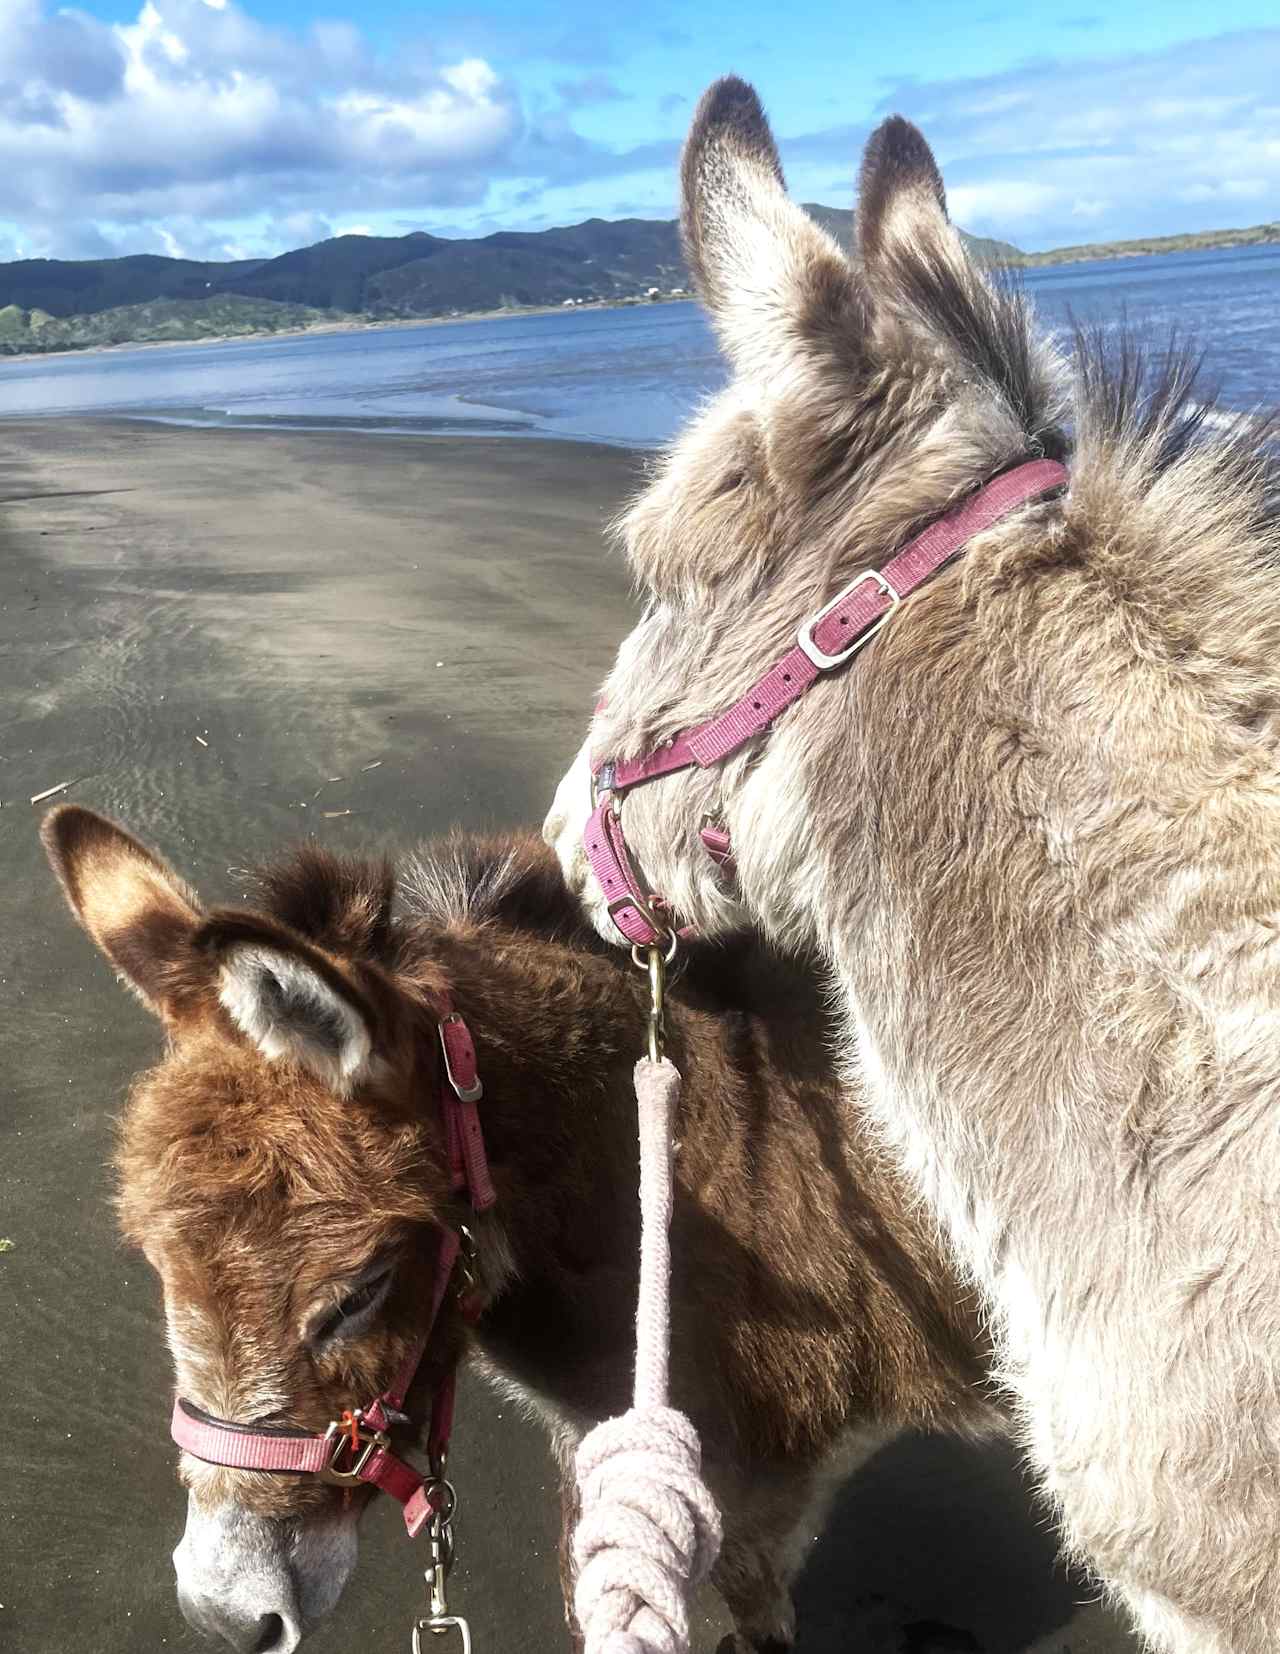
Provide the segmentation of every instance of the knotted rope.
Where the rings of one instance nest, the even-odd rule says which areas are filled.
[[[689,1639],[688,1597],[714,1566],[721,1539],[719,1512],[701,1477],[700,1446],[696,1430],[683,1414],[668,1407],[670,1226],[672,1203],[672,1122],[681,1076],[670,1060],[642,1058],[634,1069],[640,1140],[641,1257],[636,1327],[637,1356],[633,1406],[626,1414],[597,1426],[580,1444],[576,1464],[582,1514],[573,1540],[577,1578],[575,1606],[588,1654],[687,1654]]]

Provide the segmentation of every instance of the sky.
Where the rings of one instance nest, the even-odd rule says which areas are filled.
[[[590,0],[89,0],[67,9],[46,0],[0,0],[0,257],[98,257],[142,251],[201,258],[263,257],[339,233],[476,235],[604,218],[674,216],[678,149],[700,90],[730,71],[754,81],[771,115],[793,196],[852,207],[859,150],[876,121],[896,110],[919,123],[940,159],[956,223],[1029,249],[1280,220],[1280,0],[1114,0],[1094,11],[1092,1],[896,0],[840,6],[816,0],[640,0],[612,7]]]

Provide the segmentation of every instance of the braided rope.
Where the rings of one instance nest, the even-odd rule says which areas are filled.
[[[577,1473],[582,1515],[573,1539],[577,1581],[574,1604],[588,1654],[687,1654],[689,1639],[688,1598],[713,1567],[720,1545],[720,1517],[702,1477],[698,1434],[685,1415],[667,1406],[670,1330],[669,1282],[670,1272],[669,1228],[672,1204],[671,1127],[681,1076],[671,1062],[643,1059],[636,1064],[635,1079],[640,1135],[641,1256],[634,1407],[621,1417],[606,1421],[587,1435],[577,1453]]]

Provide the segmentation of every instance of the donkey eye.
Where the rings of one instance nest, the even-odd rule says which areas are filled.
[[[319,1345],[340,1337],[352,1336],[366,1328],[377,1308],[381,1307],[389,1291],[395,1268],[391,1265],[350,1291],[314,1324],[309,1335],[312,1344]]]
[[[740,488],[746,480],[746,470],[739,469],[731,472],[722,478],[715,491],[716,498]]]

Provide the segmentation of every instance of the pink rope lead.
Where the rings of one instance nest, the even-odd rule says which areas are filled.
[[[633,1407],[624,1415],[600,1424],[580,1443],[576,1462],[581,1514],[573,1545],[577,1575],[575,1606],[588,1654],[687,1654],[689,1643],[688,1598],[713,1567],[722,1540],[719,1512],[702,1478],[698,1433],[685,1415],[668,1407],[670,1226],[672,1206],[672,1125],[681,1076],[670,1060],[642,1058],[635,1068],[640,1144],[641,1259],[636,1328],[637,1357]]]

